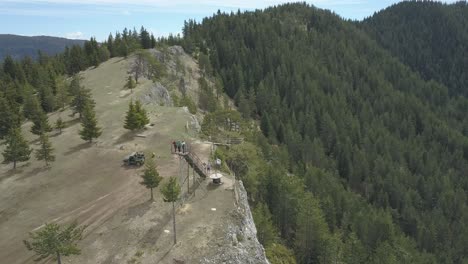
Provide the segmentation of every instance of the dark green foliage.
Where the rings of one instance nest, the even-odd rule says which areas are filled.
[[[145,125],[149,124],[149,118],[146,110],[144,109],[139,100],[138,99],[135,103],[135,111],[137,116],[138,124],[138,128],[140,129],[144,128]]]
[[[126,114],[124,126],[124,128],[131,130],[136,130],[144,128],[145,125],[149,123],[149,121],[146,110],[141,105],[140,101],[136,101],[136,103],[133,103],[133,99],[129,104],[129,108]]]
[[[125,85],[125,88],[127,88],[131,90],[131,92],[133,92],[133,88],[137,87],[136,86],[136,84],[131,75],[129,75],[127,79],[127,81]]]
[[[139,122],[137,113],[135,110],[135,106],[133,102],[133,100],[131,100],[131,102],[129,104],[129,108],[126,114],[124,126],[125,129],[134,130],[139,128]]]
[[[55,223],[47,224],[42,228],[34,233],[30,233],[30,240],[25,240],[23,241],[27,249],[34,252],[37,256],[36,261],[41,261],[49,257],[53,257],[56,258],[58,264],[61,264],[61,256],[80,255],[80,250],[78,247],[77,242],[82,239],[82,234],[85,227],[79,227],[77,223],[73,223],[62,228],[62,227]]]
[[[8,133],[10,129],[18,125],[18,114],[16,114],[13,110],[11,106],[6,99],[0,96],[0,139],[5,137]]]
[[[33,120],[36,115],[42,111],[42,110],[40,107],[39,102],[36,96],[32,95],[30,95],[26,97],[25,102],[23,108],[23,113],[24,117],[28,119]]]
[[[202,77],[198,79],[200,89],[199,96],[199,100],[198,104],[200,108],[207,111],[212,112],[216,111],[218,108],[218,103],[212,86],[208,83],[206,79]]]
[[[74,83],[73,80],[70,88],[71,94],[75,93],[70,105],[73,109],[73,114],[79,113],[79,118],[81,119],[83,113],[86,106],[91,106],[89,107],[93,108],[95,103],[93,99],[91,97],[91,91],[88,89],[84,87],[79,84],[78,78],[76,78]]]
[[[226,161],[239,177],[246,180],[246,187],[253,199],[267,204],[280,235],[286,246],[294,249],[299,262],[310,263],[354,262],[391,263],[463,263],[468,257],[464,244],[468,229],[463,223],[468,217],[467,193],[468,181],[465,175],[468,170],[468,123],[466,117],[468,101],[466,97],[450,97],[446,86],[434,81],[425,81],[381,47],[353,22],[343,20],[331,13],[302,4],[287,4],[279,7],[240,14],[218,14],[200,24],[189,21],[184,28],[184,49],[190,52],[201,52],[203,60],[209,59],[215,75],[219,75],[225,91],[236,103],[244,118],[260,118],[260,125],[265,137],[258,136],[257,143],[261,153],[226,155]],[[205,117],[202,130],[205,134],[215,136],[222,130],[223,122],[210,114]],[[253,159],[266,159],[275,170],[251,168]],[[306,230],[311,223],[317,227],[317,233]],[[399,40],[401,36],[390,31],[391,37]],[[458,48],[466,49],[465,44],[459,44]],[[433,3],[424,3],[420,6],[429,6]],[[304,200],[309,207],[303,208]]]
[[[268,260],[271,264],[296,264],[296,261],[293,252],[281,244],[274,243],[264,249]]]
[[[186,106],[191,114],[196,114],[198,109],[195,103],[189,96],[183,96],[180,100],[178,105],[181,106]]]
[[[468,43],[468,4],[461,1],[452,5],[429,1],[420,2],[410,1],[405,1],[387,8],[364,20],[360,25],[384,47],[427,80],[436,80],[446,85],[450,94],[455,96],[460,95],[468,96],[468,75],[465,70],[468,66],[466,58],[466,43]]]
[[[63,129],[66,127],[66,126],[61,117],[58,117],[55,124],[55,129],[59,130],[60,135],[61,134]]]
[[[163,194],[165,203],[166,202],[172,202],[172,203],[176,202],[179,198],[179,197],[181,190],[177,178],[173,177],[170,177],[168,182],[164,184],[161,188],[161,193]]]
[[[31,133],[35,134],[36,135],[40,135],[44,133],[51,132],[52,128],[49,124],[47,114],[42,111],[42,109],[40,109],[34,116],[32,119],[33,123],[33,125],[31,128]]]
[[[39,138],[39,142],[40,148],[36,150],[36,158],[39,160],[44,160],[46,166],[48,166],[50,162],[51,162],[55,161],[55,157],[53,154],[53,150],[51,143],[50,143],[48,135],[44,133],[42,133]]]
[[[151,201],[153,201],[153,189],[158,187],[160,182],[161,182],[162,178],[156,169],[156,165],[153,159],[148,159],[146,161],[144,173],[141,176],[143,180],[143,181],[139,183],[151,190]]]
[[[152,40],[150,35],[148,31],[143,27],[141,27],[140,32],[140,33],[139,37],[141,41],[141,45],[143,49],[148,49],[154,47],[152,44]],[[154,37],[153,38],[154,40]]]
[[[81,121],[82,128],[79,133],[81,138],[84,140],[88,141],[91,143],[93,139],[98,138],[102,133],[101,129],[97,124],[97,120],[95,114],[94,108],[89,104],[85,104],[83,111],[83,115]]]
[[[267,206],[263,203],[259,203],[252,212],[253,216],[257,229],[257,237],[264,247],[267,247],[277,242],[278,238],[277,231],[274,226],[271,218],[271,214]]]
[[[66,81],[64,77],[61,76],[56,79],[57,87],[56,96],[56,100],[57,108],[59,108],[61,112],[62,111],[64,110],[66,105],[70,102],[69,91],[70,90],[69,85]]]
[[[86,58],[86,65],[97,66],[98,66],[100,62],[99,49],[98,44],[95,38],[93,37],[92,36],[90,40],[85,42],[84,45],[84,50]]]
[[[318,202],[312,195],[308,194],[302,201],[302,202],[297,219],[297,233],[295,239],[295,249],[297,257],[299,263],[332,263],[334,253],[332,249],[332,242],[328,227]]]
[[[23,137],[19,128],[12,128],[9,133],[6,139],[6,147],[2,154],[4,158],[4,163],[13,163],[13,167],[15,170],[17,162],[21,162],[28,161],[30,157],[32,150],[29,146],[27,141]]]

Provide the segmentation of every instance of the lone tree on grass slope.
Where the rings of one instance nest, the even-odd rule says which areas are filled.
[[[97,126],[97,121],[94,110],[90,104],[86,104],[83,111],[83,114],[81,122],[82,128],[79,133],[82,139],[90,142],[91,143],[94,138],[98,138],[102,133],[101,128]]]
[[[59,133],[61,134],[63,129],[66,127],[64,122],[63,121],[61,117],[60,117],[56,120],[55,127],[58,131],[59,129]]]
[[[174,244],[176,244],[177,240],[176,239],[176,232],[175,211],[175,203],[179,198],[180,193],[181,191],[180,186],[177,180],[178,179],[174,177],[170,177],[169,182],[162,186],[161,191],[164,197],[164,201],[167,202],[171,202],[172,204],[173,224],[174,240]]]
[[[134,130],[142,129],[145,125],[149,123],[149,118],[148,118],[146,110],[144,109],[139,101],[136,101],[136,103],[133,103],[133,99],[129,104],[129,108],[126,115],[124,127],[125,128],[133,131]]]
[[[139,183],[143,185],[147,188],[150,189],[151,193],[151,201],[154,201],[153,196],[153,189],[158,187],[162,179],[156,169],[156,167],[155,163],[153,159],[149,159],[146,164],[145,167],[146,167],[144,172],[141,176],[143,180],[143,181]]]
[[[131,75],[129,75],[127,79],[127,81],[124,87],[130,89],[133,94],[133,88],[137,87],[136,86],[136,84]]]
[[[48,165],[49,167],[49,162],[51,162],[55,161],[55,157],[52,153],[54,149],[53,149],[48,136],[48,135],[44,133],[40,135],[40,148],[36,150],[36,158],[39,160],[44,160],[47,167]]]
[[[135,103],[135,110],[137,114],[139,122],[140,128],[140,129],[144,127],[145,125],[149,123],[149,120],[147,112],[143,107],[141,104],[141,102],[137,100]]]
[[[38,257],[34,261],[40,261],[51,256],[55,256],[58,264],[61,264],[61,256],[80,255],[80,250],[77,246],[77,241],[81,240],[83,231],[85,227],[79,227],[76,222],[62,228],[56,223],[44,225],[46,226],[34,233],[30,233],[30,241],[25,240],[23,241],[27,249],[35,252]]]
[[[4,163],[9,163],[13,162],[13,168],[16,169],[17,162],[29,161],[32,150],[29,146],[27,141],[23,137],[19,128],[12,128],[9,133],[6,140],[6,148],[3,153]]]

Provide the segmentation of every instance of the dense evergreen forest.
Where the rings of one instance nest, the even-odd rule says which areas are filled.
[[[400,24],[410,23],[402,34],[402,27],[379,29],[379,25],[390,25],[400,19],[397,12],[387,20],[384,15],[388,10],[361,24],[343,20],[333,13],[304,4],[289,4],[252,12],[224,14],[220,12],[200,23],[186,21],[181,42],[186,50],[200,58],[201,67],[221,83],[226,93],[234,99],[242,116],[258,123],[262,133],[251,133],[249,143],[218,153],[245,183],[253,206],[259,236],[272,263],[353,263],[468,263],[468,209],[467,204],[468,172],[468,100],[463,96],[466,86],[464,68],[459,65],[466,62],[467,42],[460,39],[467,31],[462,27],[436,24],[445,16],[438,13],[424,13],[433,3],[401,3],[392,9],[417,9],[417,13],[407,10],[414,21],[430,20],[434,23],[412,24],[403,19]],[[458,41],[454,51],[435,39],[433,44],[416,38],[434,30],[433,35],[444,27],[451,29],[443,35]],[[435,8],[450,17],[456,23],[464,23],[457,13],[466,11],[465,4],[445,5],[434,4]],[[375,32],[391,38],[382,45],[366,32]],[[385,49],[402,39],[394,57]],[[204,57],[209,58],[210,66],[201,63]]]
[[[362,28],[399,59],[421,75],[426,80],[436,80],[446,85],[451,95],[468,95],[468,75],[465,70],[468,66],[468,50],[467,46],[468,40],[468,5],[465,1],[449,5],[438,2],[426,1],[421,2],[405,1],[381,11],[361,23]]]

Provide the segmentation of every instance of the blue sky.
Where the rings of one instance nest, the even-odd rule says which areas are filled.
[[[73,38],[88,39],[92,36],[96,37],[98,41],[104,40],[110,32],[121,31],[124,27],[131,28],[135,27],[139,29],[141,24],[157,36],[166,35],[170,33],[180,33],[184,20],[193,19],[201,21],[203,17],[210,16],[218,10],[227,11],[262,9],[266,7],[291,1],[270,0],[124,0],[0,0],[0,34],[15,34],[31,36],[38,35],[46,35]],[[353,19],[361,19],[371,15],[375,12],[399,1],[395,0],[312,0],[307,2],[321,8],[329,9],[343,17]]]

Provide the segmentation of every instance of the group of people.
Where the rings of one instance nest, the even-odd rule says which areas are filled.
[[[187,150],[186,143],[187,142],[178,140],[172,142],[174,149],[175,152],[186,153]]]

